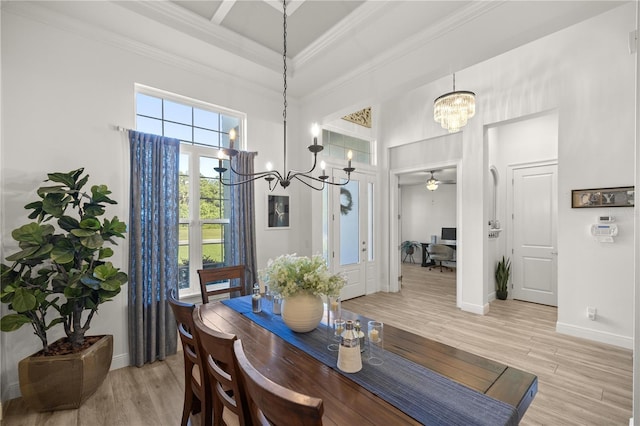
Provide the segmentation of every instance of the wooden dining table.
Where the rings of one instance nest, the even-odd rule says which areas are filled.
[[[324,408],[323,423],[329,425],[395,425],[420,423],[402,411],[356,383],[344,375],[287,342],[233,309],[220,302],[212,302],[200,306],[202,318],[207,326],[235,335],[242,340],[247,357],[262,374],[277,383],[323,400]],[[385,349],[427,368],[469,388],[517,408],[520,420],[537,392],[537,376],[480,356],[446,345],[390,325],[384,324]],[[343,309],[342,316],[346,319],[366,319]]]

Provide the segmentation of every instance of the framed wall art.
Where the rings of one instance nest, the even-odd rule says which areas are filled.
[[[627,187],[602,188],[592,189],[572,190],[572,208],[592,208],[615,207],[630,207],[634,206],[634,201],[635,191],[633,186]]]
[[[290,207],[289,196],[283,195],[267,195],[267,229],[285,229],[290,227]]]

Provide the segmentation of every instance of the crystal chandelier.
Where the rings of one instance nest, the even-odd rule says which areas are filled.
[[[230,159],[239,153],[233,148],[236,135],[233,129],[229,132],[230,148],[222,148],[218,155],[218,167],[213,168],[219,175],[220,182],[226,186],[239,185],[263,178],[268,182],[271,192],[276,188],[278,183],[283,188],[287,188],[294,179],[315,190],[323,190],[326,184],[343,186],[350,182],[350,173],[356,170],[352,166],[352,151],[348,151],[347,155],[348,165],[343,169],[346,174],[347,180],[341,183],[331,182],[325,170],[327,166],[323,160],[320,165],[322,172],[317,177],[311,175],[317,164],[317,154],[323,150],[323,145],[317,143],[317,138],[319,131],[317,124],[312,125],[313,144],[308,146],[308,150],[313,154],[313,163],[308,171],[298,171],[291,169],[287,170],[287,52],[287,23],[286,0],[283,0],[283,96],[284,103],[283,114],[284,135],[283,140],[284,151],[283,174],[276,170],[271,170],[271,165],[267,163],[267,171],[252,173],[242,173],[235,170],[230,162],[231,171],[240,177],[240,181],[223,180],[223,175],[228,169],[221,164],[225,156]],[[316,186],[315,182],[322,185]]]
[[[427,180],[426,184],[426,188],[430,191],[435,191],[438,187],[439,183],[440,182],[436,180],[434,176],[433,171],[431,171],[431,175],[430,179]]]
[[[468,119],[474,116],[475,112],[475,93],[468,91],[455,91],[455,74],[453,74],[453,91],[440,96],[434,100],[434,120],[440,123],[442,127],[446,129],[451,133],[457,132],[461,128],[467,124]]]

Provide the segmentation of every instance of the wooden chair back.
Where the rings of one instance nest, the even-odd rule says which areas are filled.
[[[185,392],[183,408],[182,425],[187,426],[191,412],[201,412],[201,425],[210,425],[212,420],[212,413],[209,392],[208,378],[203,367],[202,359],[200,355],[201,351],[193,320],[193,313],[195,309],[195,305],[178,301],[175,290],[167,297],[174,315],[183,350],[185,378]]]
[[[322,418],[324,409],[322,399],[317,398],[302,394],[277,384],[261,374],[248,360],[243,349],[242,343],[240,339],[234,341],[234,352],[241,378],[241,388],[247,397],[248,414],[253,425],[296,426],[307,426],[322,425]]]
[[[245,274],[245,265],[237,265],[235,266],[230,266],[214,268],[201,269],[197,271],[199,276],[200,285],[203,303],[209,303],[209,297],[216,295],[228,293],[231,298],[231,293],[239,292],[241,296],[246,295]],[[223,281],[226,280],[230,280],[229,288],[224,288],[212,290],[207,290],[207,284],[218,281]],[[231,280],[239,280],[239,286],[231,286],[232,282]]]
[[[209,383],[213,400],[213,414],[214,426],[232,423],[241,425],[250,424],[244,417],[246,400],[239,386],[239,376],[237,372],[234,357],[233,345],[236,340],[236,336],[212,329],[203,323],[200,313],[200,309],[196,308],[193,313],[193,320],[200,345],[202,358],[209,376]],[[224,410],[228,410],[238,418],[228,422],[229,413]]]

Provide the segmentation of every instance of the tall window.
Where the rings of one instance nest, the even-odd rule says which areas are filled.
[[[237,133],[236,141],[242,140],[245,118],[244,114],[194,100],[144,87],[136,87],[136,127],[138,131],[176,138],[182,140],[179,169],[179,251],[177,261],[179,265],[179,287],[181,296],[200,293],[197,270],[229,264],[229,193],[228,187],[222,186],[214,169],[218,162],[219,149],[229,146],[229,134],[232,129]]]

